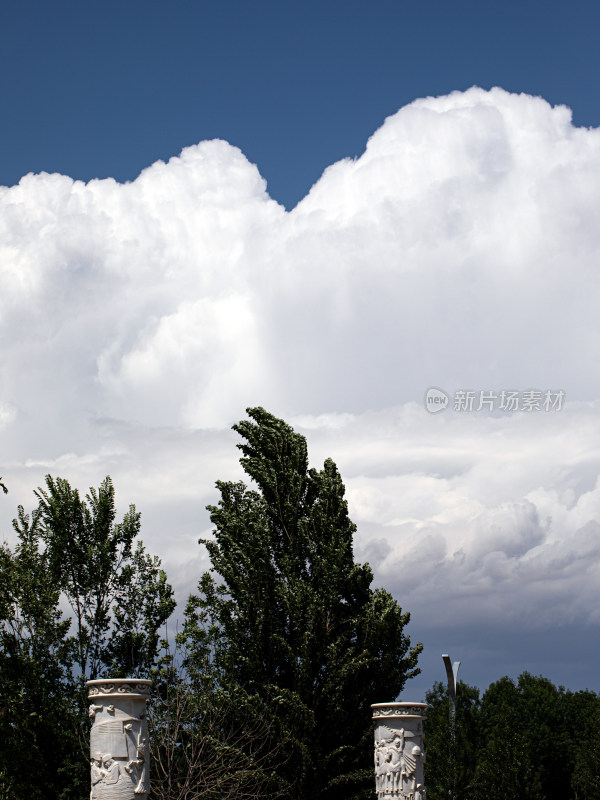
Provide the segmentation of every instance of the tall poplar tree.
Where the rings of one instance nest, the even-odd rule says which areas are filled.
[[[284,768],[291,787],[289,796],[301,800],[373,797],[371,703],[395,699],[408,678],[418,674],[417,661],[422,645],[412,646],[404,629],[410,618],[386,590],[371,588],[373,576],[369,565],[355,563],[353,553],[354,525],[349,518],[342,480],[333,461],[326,460],[322,470],[309,469],[306,440],[283,421],[261,408],[248,409],[249,418],[233,427],[242,438],[240,462],[256,488],[237,482],[217,482],[221,501],[209,507],[215,539],[205,540],[213,568],[201,577],[198,596],[190,598],[185,633],[191,646],[212,654],[219,683],[265,703],[290,744],[290,756]],[[206,650],[207,637],[213,646]]]

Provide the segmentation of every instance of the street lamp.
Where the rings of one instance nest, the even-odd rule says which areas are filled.
[[[448,693],[450,704],[450,721],[452,733],[454,737],[455,725],[456,690],[457,686],[457,677],[461,661],[455,661],[452,665],[449,655],[443,653],[442,657],[446,671],[448,688]]]
[[[446,671],[448,688],[449,706],[450,738],[450,755],[452,782],[452,788],[448,790],[450,797],[454,800],[455,796],[456,782],[456,702],[457,678],[461,661],[456,661],[452,663],[448,654],[443,654],[442,657]]]

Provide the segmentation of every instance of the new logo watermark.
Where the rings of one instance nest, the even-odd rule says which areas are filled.
[[[446,409],[449,402],[449,396],[443,391],[435,387],[431,387],[426,391],[425,398],[425,408],[431,413],[437,413]]]
[[[450,404],[450,395],[437,387],[430,387],[425,394],[424,403],[426,410],[430,413],[438,413],[450,406],[455,412],[476,412],[487,411],[518,412],[530,413],[535,412],[557,412],[562,410],[566,392],[562,390],[543,390],[531,389],[519,391],[513,390],[456,390],[453,395],[452,404]]]

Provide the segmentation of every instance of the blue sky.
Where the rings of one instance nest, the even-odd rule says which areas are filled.
[[[134,179],[142,169],[160,158],[165,160],[202,139],[222,138],[239,147],[268,181],[270,195],[289,208],[295,205],[331,162],[361,153],[369,136],[389,115],[416,98],[479,86],[540,95],[553,104],[569,104],[577,125],[596,126],[600,121],[595,85],[600,66],[597,38],[600,14],[597,3],[530,0],[477,1],[331,0],[324,2],[217,0],[49,2],[4,3],[1,28],[2,122],[0,129],[0,184],[11,185],[27,172],[54,171],[85,180],[111,176],[121,181]]]
[[[111,474],[122,511],[133,501],[142,513],[144,542],[161,558],[182,602],[209,564],[196,539],[211,532],[205,505],[216,501],[215,480],[240,478],[232,426],[251,405],[262,405],[307,435],[312,466],[332,456],[346,482],[350,513],[357,525],[356,553],[412,615],[411,637],[424,642],[423,674],[406,689],[406,699],[418,699],[443,673],[441,653],[462,661],[461,678],[481,687],[505,674],[540,673],[569,687],[600,689],[596,667],[600,653],[600,338],[597,321],[600,298],[600,107],[597,101],[599,6],[591,2],[203,2],[24,2],[4,3],[0,25],[2,123],[0,127],[0,471],[11,493],[0,497],[0,536],[11,539],[11,520],[19,503],[30,509],[47,472],[66,478],[83,491]],[[502,391],[565,393],[561,409],[528,413],[499,408]],[[460,391],[497,396],[495,408],[454,409]],[[423,400],[432,386],[449,395],[444,413],[428,414]]]

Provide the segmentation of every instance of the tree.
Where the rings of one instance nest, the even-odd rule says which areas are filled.
[[[479,736],[479,689],[459,681],[457,687],[455,718],[455,734],[454,741],[450,727],[448,689],[439,681],[425,694],[428,707],[424,728],[427,757],[425,772],[425,783],[429,800],[464,800],[470,797],[474,777]]]
[[[567,721],[566,708],[567,701],[564,688],[555,686],[549,679],[524,672],[519,676],[517,684],[520,700],[518,708],[531,762],[537,775],[543,797],[547,800],[561,800],[569,793],[575,758],[571,726],[577,726],[577,721]],[[580,730],[574,734],[579,738]]]
[[[516,683],[506,677],[491,685],[483,696],[481,706],[482,734],[485,744],[480,753],[477,774],[479,796],[493,799],[502,790],[505,798],[538,797],[548,800],[560,800],[565,797],[573,797],[574,773],[579,762],[581,781],[585,771],[582,759],[582,744],[590,737],[593,742],[596,728],[597,700],[593,693],[585,692],[572,693],[554,685],[549,679],[523,672]],[[502,774],[502,784],[497,783]]]
[[[121,523],[115,523],[114,489],[109,477],[83,500],[66,480],[47,476],[45,489],[37,489],[38,506],[29,517],[21,506],[13,523],[19,541],[13,551],[6,545],[0,550],[0,706],[0,796],[13,800],[29,797],[38,800],[76,800],[89,789],[87,693],[84,680],[105,675],[146,675],[156,660],[159,645],[157,633],[173,610],[172,590],[158,560],[147,555],[141,543],[133,551],[133,542],[140,530],[140,516],[132,505]],[[72,608],[73,620],[64,617],[65,599]]]
[[[257,488],[250,490],[243,482],[217,482],[221,501],[209,509],[214,528],[214,540],[204,540],[213,568],[199,579],[200,594],[188,603],[185,632],[193,646],[210,638],[216,675],[223,686],[238,687],[264,704],[290,738],[290,760],[285,775],[292,786],[290,797],[309,800],[372,796],[372,733],[370,703],[397,696],[408,677],[418,674],[417,661],[422,645],[412,647],[404,629],[410,620],[387,591],[371,588],[373,577],[369,566],[355,563],[353,553],[354,524],[349,519],[342,480],[333,461],[327,459],[322,470],[309,469],[306,440],[288,425],[260,408],[247,409],[250,419],[233,426],[244,441],[240,445],[242,466]]]
[[[6,544],[0,550],[0,741],[0,796],[8,800],[21,800],[24,796],[37,800],[63,800],[80,797],[90,782],[79,745],[79,711],[76,688],[72,681],[73,641],[69,634],[70,621],[64,618],[59,606],[61,590],[50,569],[48,553],[41,545],[40,515],[35,511],[31,518],[20,508],[19,513],[19,539],[13,553]]]
[[[274,773],[273,767],[286,761],[286,742],[273,731],[274,722],[265,710],[256,707],[256,698],[250,698],[242,691],[233,694],[215,685],[199,667],[198,653],[191,661],[184,650],[185,640],[176,636],[175,651],[167,647],[154,674],[153,699],[150,705],[149,724],[151,755],[152,797],[161,800],[273,800],[284,795],[285,785]],[[203,666],[210,671],[208,658]]]
[[[112,677],[125,677],[132,676],[145,677],[149,675],[160,649],[159,631],[173,612],[176,605],[171,587],[167,582],[166,573],[161,569],[158,557],[149,555],[140,541],[128,561],[116,576],[112,611],[113,619],[111,634],[107,639],[102,652],[102,660]]]
[[[553,685],[548,679],[523,672],[516,683],[507,676],[490,685],[478,703],[478,689],[459,683],[457,698],[457,743],[454,767],[449,756],[449,743],[447,692],[440,682],[427,694],[429,706],[425,729],[427,754],[426,783],[431,800],[443,800],[454,795],[465,800],[558,800],[564,798],[579,800],[596,800],[600,795],[600,700],[595,692],[585,691],[571,692]]]
[[[47,475],[45,489],[39,488],[35,493],[39,500],[38,510],[41,538],[46,548],[49,568],[72,609],[75,623],[76,655],[77,668],[82,680],[97,678],[109,669],[113,678],[123,674],[136,676],[147,674],[156,657],[159,639],[158,632],[174,609],[173,591],[160,567],[160,561],[147,555],[141,542],[133,552],[133,543],[141,528],[140,514],[132,504],[120,523],[116,523],[115,494],[111,478],[107,476],[98,489],[92,487],[83,501],[67,480]]]
[[[540,774],[532,755],[532,743],[527,720],[524,715],[524,709],[520,690],[510,678],[505,677],[490,685],[483,696],[480,711],[482,745],[478,757],[474,780],[473,799],[481,800],[545,800],[540,781]]]
[[[577,800],[597,800],[600,796],[600,704],[595,696],[595,716],[593,728],[584,733],[577,745],[572,780],[572,796]]]
[[[600,795],[600,699],[596,693],[587,691],[569,692],[565,693],[565,720],[567,724],[568,737],[571,745],[571,761],[574,765],[571,785],[573,789],[572,796],[577,800],[596,800]]]

